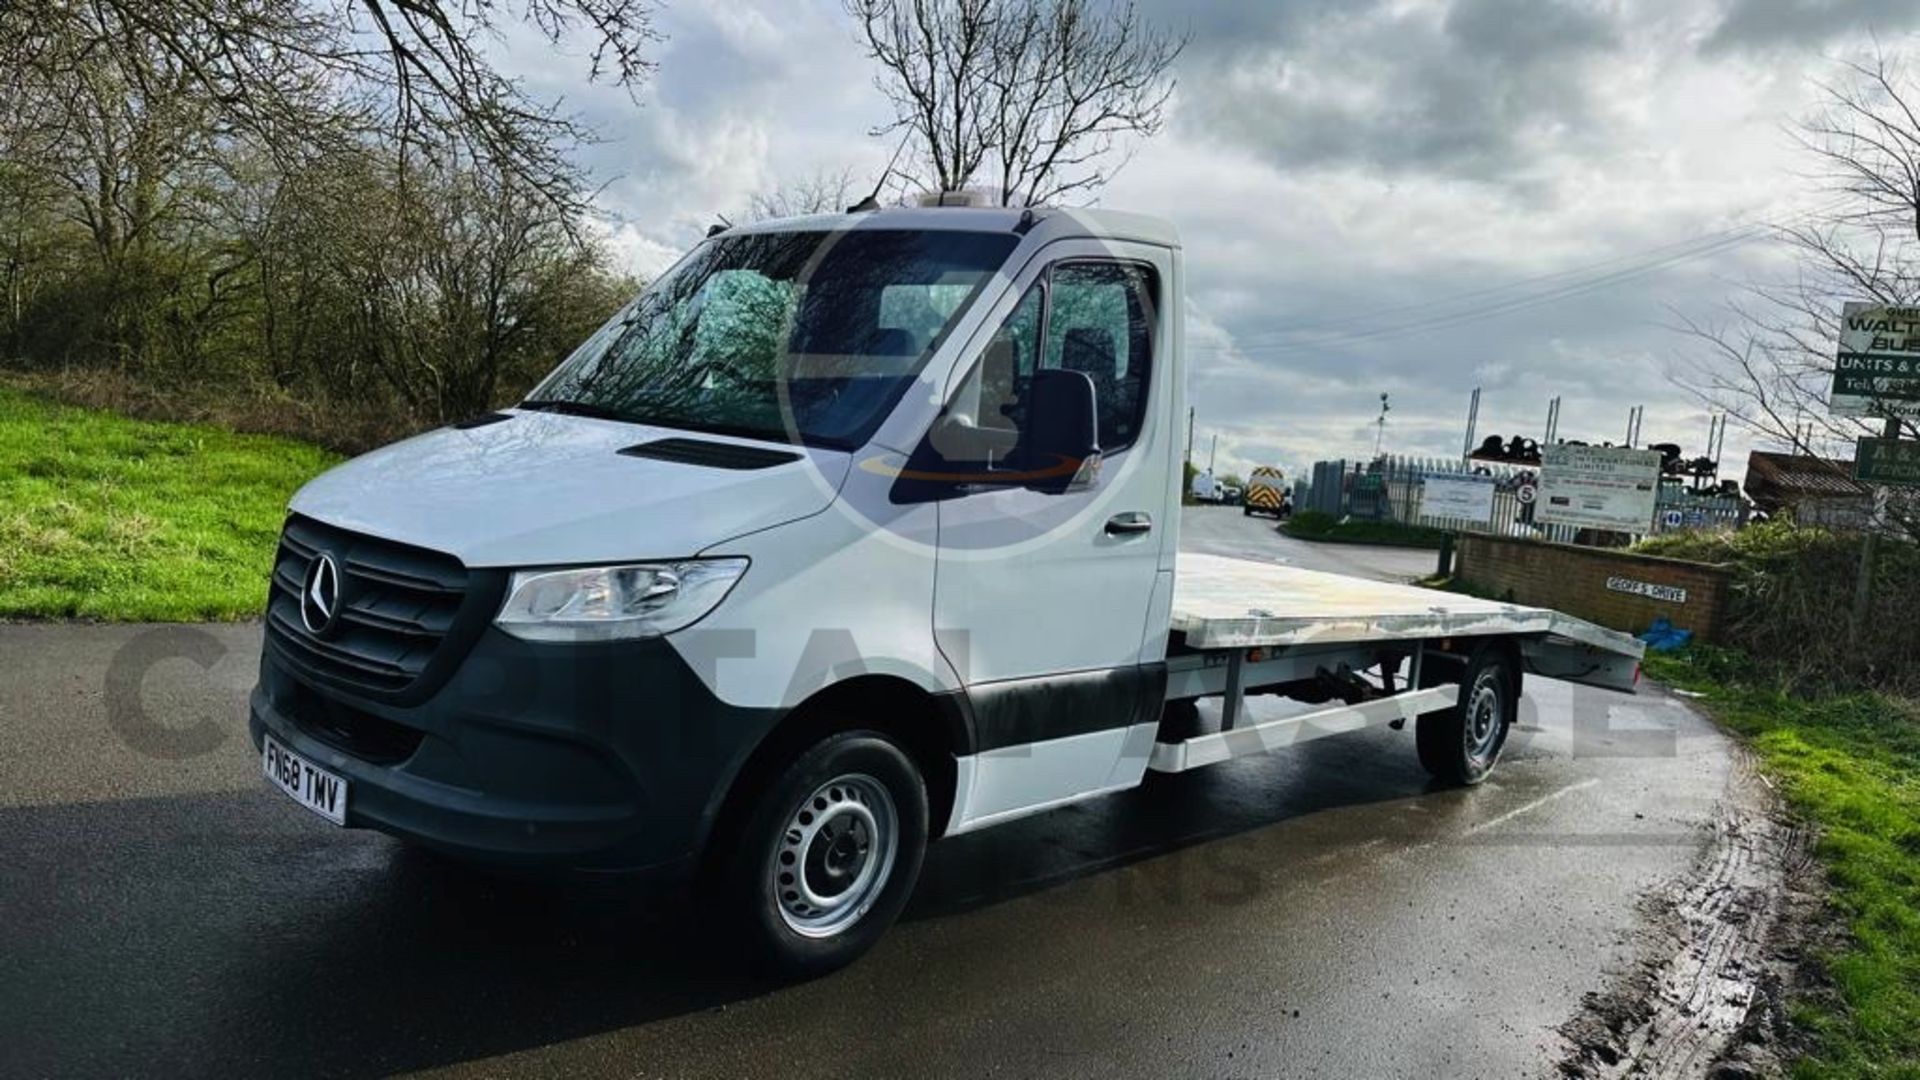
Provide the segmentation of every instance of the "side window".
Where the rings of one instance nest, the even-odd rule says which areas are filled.
[[[1106,454],[1131,446],[1140,431],[1150,384],[1154,286],[1152,270],[1138,264],[1110,262],[1066,262],[1050,271],[1050,300],[1045,326],[1046,344],[1040,366],[1085,372],[1093,382],[1099,411],[1099,445]]]
[[[951,400],[947,412],[949,418],[993,436],[988,443],[1009,445],[1017,430],[1017,406],[1025,384],[1035,367],[1042,324],[1045,290],[1038,283],[1029,289],[998,329]],[[984,460],[987,454],[968,452],[959,447],[941,448],[951,459]]]
[[[1045,284],[1032,285],[997,330],[949,400],[941,420],[930,433],[931,449],[948,462],[997,463],[1018,444],[1025,393],[1036,368],[1064,368],[1086,373],[1095,387],[1098,409],[1098,439],[1103,453],[1114,453],[1133,444],[1141,426],[1150,383],[1154,281],[1151,269],[1133,263],[1073,261],[1052,266]]]

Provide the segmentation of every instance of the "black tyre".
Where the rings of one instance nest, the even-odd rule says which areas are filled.
[[[1450,785],[1477,785],[1493,771],[1517,713],[1518,673],[1512,669],[1508,655],[1498,649],[1482,648],[1468,660],[1460,684],[1458,704],[1452,708],[1420,716],[1416,722],[1416,744],[1421,765],[1436,778]]]
[[[1243,516],[1253,516],[1253,508],[1249,505],[1243,505]]]
[[[717,896],[756,962],[782,975],[815,977],[847,965],[872,947],[899,915],[913,889],[922,865],[928,830],[928,808],[924,780],[908,755],[896,743],[874,731],[835,734],[805,750],[767,785],[732,836],[722,839]]]

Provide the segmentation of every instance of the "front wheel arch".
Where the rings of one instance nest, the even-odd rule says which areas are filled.
[[[898,742],[920,770],[927,792],[931,840],[942,835],[949,820],[957,792],[957,759],[970,735],[956,700],[945,701],[908,680],[890,675],[860,675],[823,688],[792,708],[763,736],[717,798],[700,856],[707,864],[715,841],[729,834],[752,805],[753,797],[780,771],[807,748],[836,733],[863,729],[876,731]]]

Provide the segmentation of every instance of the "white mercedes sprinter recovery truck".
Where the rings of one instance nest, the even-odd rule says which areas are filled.
[[[1182,254],[1171,226],[1146,217],[1107,212],[939,207],[893,209],[729,227],[708,238],[611,320],[520,403],[355,458],[311,482],[292,499],[272,577],[251,731],[269,781],[337,826],[375,828],[456,856],[499,863],[634,870],[697,882],[758,953],[791,973],[819,973],[870,947],[907,902],[929,841],[1132,787],[1150,770],[1179,771],[1367,725],[1413,722],[1418,759],[1445,783],[1473,784],[1495,767],[1527,671],[1631,690],[1641,646],[1631,638],[1549,611],[1178,551],[1183,405]],[[1251,693],[1305,702],[1261,723],[1246,718]]]

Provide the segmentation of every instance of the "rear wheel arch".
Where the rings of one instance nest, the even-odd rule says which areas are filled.
[[[1419,681],[1419,688],[1426,688],[1450,681],[1457,681],[1462,672],[1488,652],[1502,659],[1504,669],[1509,675],[1509,689],[1516,707],[1524,688],[1525,658],[1517,640],[1507,636],[1493,636],[1477,639],[1454,639],[1453,646],[1460,651],[1442,654],[1429,653],[1422,662],[1422,676]]]
[[[1513,704],[1516,708],[1524,689],[1525,659],[1518,642],[1510,637],[1501,637],[1488,640],[1488,649],[1497,651],[1505,660],[1505,668],[1509,676]]]

